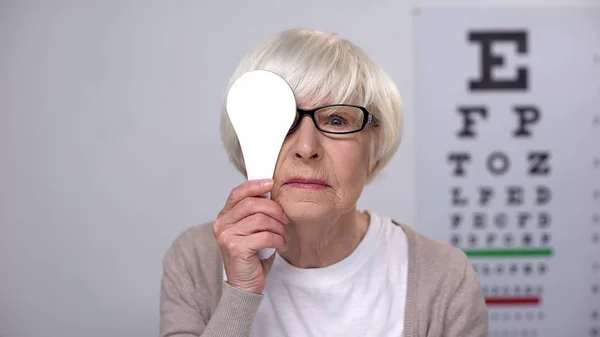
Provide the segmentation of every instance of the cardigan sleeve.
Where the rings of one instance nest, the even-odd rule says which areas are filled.
[[[260,304],[263,295],[246,292],[232,287],[216,275],[214,263],[206,261],[215,261],[214,252],[209,249],[210,245],[188,238],[189,232],[178,238],[167,251],[163,260],[163,271],[160,290],[160,337],[245,337],[249,336],[253,320]],[[215,291],[214,284],[223,283],[220,287],[222,292]],[[216,302],[216,307],[211,306]]]
[[[464,271],[461,280],[450,298],[445,317],[444,324],[444,337],[488,337],[488,309],[481,288],[480,282],[477,277],[476,273],[468,259],[465,255],[464,260]]]

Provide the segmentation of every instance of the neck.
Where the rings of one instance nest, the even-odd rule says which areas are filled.
[[[287,233],[290,238],[287,251],[281,255],[286,260],[292,265],[299,268],[321,268],[329,266],[342,260],[351,254],[360,243],[367,231],[369,223],[369,215],[354,210],[349,213],[338,215],[314,222],[293,222],[287,226]]]

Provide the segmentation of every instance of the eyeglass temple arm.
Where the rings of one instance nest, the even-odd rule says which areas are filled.
[[[369,113],[368,115],[367,124],[371,124],[372,123],[374,125],[378,125],[379,123],[379,119],[378,121],[377,117],[376,117]]]

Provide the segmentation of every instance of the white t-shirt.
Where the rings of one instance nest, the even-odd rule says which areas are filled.
[[[401,337],[403,333],[408,261],[406,236],[400,226],[394,225],[389,217],[380,217],[370,211],[370,224],[366,234],[353,253],[338,263],[324,268],[302,269],[294,267],[278,255],[268,276],[264,296],[252,326],[251,337],[302,337],[306,336],[317,337],[357,336],[364,337]]]

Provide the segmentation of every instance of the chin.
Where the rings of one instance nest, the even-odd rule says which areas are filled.
[[[280,202],[280,203],[285,213],[292,221],[296,222],[313,221],[317,221],[331,215],[334,211],[331,205],[325,205],[312,201],[294,201],[284,202]]]

